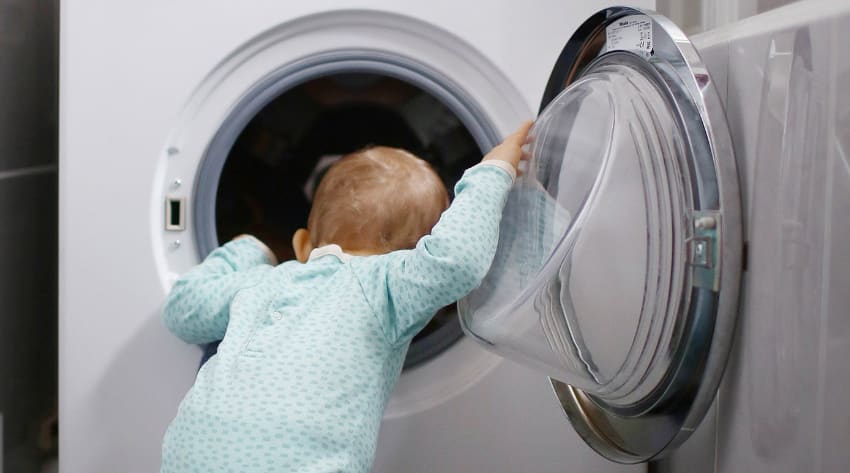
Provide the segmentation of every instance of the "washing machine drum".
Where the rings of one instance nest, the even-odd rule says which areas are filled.
[[[483,284],[459,304],[463,329],[491,350],[534,367],[550,376],[561,403],[582,437],[605,456],[621,462],[641,462],[670,450],[694,428],[711,402],[724,366],[733,328],[741,249],[740,216],[735,168],[729,137],[719,100],[695,50],[683,51],[682,34],[657,16],[624,8],[606,10],[589,19],[567,46],[549,84],[544,108],[530,131],[525,172],[513,188],[505,208],[496,258]]]
[[[249,92],[222,126],[208,150],[197,180],[194,215],[200,256],[204,257],[221,243],[243,233],[255,235],[267,244],[281,261],[293,259],[292,236],[297,229],[306,226],[314,191],[325,173],[343,154],[375,144],[398,147],[408,150],[430,163],[449,191],[468,167],[480,161],[482,153],[497,144],[498,134],[483,114],[472,113],[473,100],[466,98],[456,104],[445,99],[449,93],[435,85],[396,77],[378,70],[346,69],[347,65],[335,64],[338,70],[328,73],[326,68],[305,80],[303,76],[278,72],[277,79],[259,93]],[[440,310],[413,340],[407,352],[404,367],[408,369],[436,357],[463,336],[453,304]]]

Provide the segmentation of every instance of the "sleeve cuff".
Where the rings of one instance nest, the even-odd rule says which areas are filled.
[[[508,174],[510,178],[512,183],[515,182],[517,175],[516,170],[513,165],[507,162],[495,159],[489,159],[491,160],[484,161],[472,167],[489,166],[498,168],[504,171]]]
[[[226,246],[238,255],[237,260],[240,268],[244,268],[256,266],[262,264],[277,265],[277,260],[273,253],[266,245],[256,238],[252,236],[246,236],[227,243]]]

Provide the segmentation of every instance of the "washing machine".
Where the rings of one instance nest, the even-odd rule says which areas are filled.
[[[552,73],[528,142],[530,159],[505,208],[496,258],[484,283],[460,302],[462,328],[485,348],[549,375],[562,412],[587,444],[604,457],[623,463],[649,462],[650,472],[841,472],[850,470],[850,411],[845,404],[850,378],[846,361],[850,353],[850,237],[846,232],[850,214],[850,55],[846,50],[850,2],[809,1],[800,2],[689,38],[662,17],[625,8],[606,8],[579,27],[566,45]]]
[[[160,321],[160,306],[172,282],[222,242],[241,232],[259,235],[283,259],[290,257],[289,236],[305,220],[313,190],[324,172],[342,153],[373,143],[407,147],[432,163],[448,186],[521,121],[539,115],[531,141],[532,167],[512,197],[497,259],[484,285],[457,307],[444,308],[414,341],[382,424],[374,471],[621,472],[650,468],[772,471],[802,457],[827,470],[849,458],[840,448],[823,448],[850,438],[836,393],[850,378],[838,361],[849,354],[847,231],[848,204],[847,61],[839,19],[850,18],[846,2],[804,2],[690,39],[646,3],[616,8],[600,2],[454,2],[324,1],[299,4],[254,0],[240,4],[154,1],[135,5],[100,2],[65,2],[60,9],[60,469],[68,472],[157,471],[162,434],[194,377],[201,351],[170,336]]]

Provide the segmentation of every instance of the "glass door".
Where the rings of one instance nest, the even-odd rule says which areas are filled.
[[[554,390],[573,426],[594,449],[612,460],[627,463],[641,462],[659,456],[681,443],[697,425],[711,403],[725,364],[735,324],[742,247],[738,177],[725,117],[709,74],[685,35],[662,16],[629,8],[609,8],[590,17],[567,43],[550,78],[539,115],[529,135],[527,166],[511,193],[504,213],[497,256],[483,285],[459,303],[463,329],[493,352],[537,368],[551,377]]]

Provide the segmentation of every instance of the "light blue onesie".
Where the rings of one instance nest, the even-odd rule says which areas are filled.
[[[204,365],[166,432],[163,444],[162,473],[273,472],[366,472],[371,470],[382,413],[399,375],[409,343],[439,308],[454,302],[480,284],[491,263],[497,243],[500,218],[513,178],[503,167],[485,162],[468,170],[456,186],[456,198],[429,235],[420,239],[415,249],[362,257],[344,255],[336,245],[315,250],[306,264],[291,261],[272,267],[257,240],[248,237],[228,243],[211,253],[203,263],[186,273],[174,286],[164,308],[164,322],[173,333],[188,343],[200,344],[223,339],[217,354]]]

